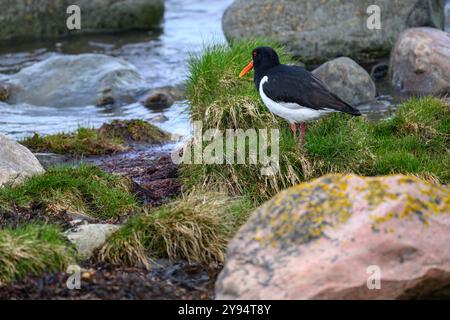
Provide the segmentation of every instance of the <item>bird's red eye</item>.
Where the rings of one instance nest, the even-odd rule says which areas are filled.
[[[257,55],[257,53],[255,52],[253,52],[253,57],[256,57]]]

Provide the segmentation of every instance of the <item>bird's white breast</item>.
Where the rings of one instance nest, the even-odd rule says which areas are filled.
[[[324,114],[331,111],[320,110],[316,110],[305,107],[295,103],[276,102],[269,98],[265,93],[263,87],[269,80],[268,76],[264,76],[261,81],[259,87],[259,92],[262,99],[264,103],[268,108],[271,112],[285,119],[291,123],[307,122],[318,118]]]

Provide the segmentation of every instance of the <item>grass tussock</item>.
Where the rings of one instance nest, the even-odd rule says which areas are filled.
[[[0,188],[0,211],[19,212],[25,210],[40,210],[48,214],[56,214],[67,211],[101,219],[117,218],[128,214],[138,208],[138,203],[130,190],[130,184],[127,179],[109,174],[94,166],[83,165],[76,168],[54,168],[41,175],[37,175],[28,179],[22,184]]]
[[[262,45],[275,47],[283,63],[292,62],[281,47],[269,41],[255,40],[254,41],[233,42],[230,46],[222,45],[214,45],[207,48],[201,56],[192,57],[190,64],[191,73],[187,86],[187,93],[190,104],[192,121],[203,121],[203,131],[210,129],[266,129],[276,128],[280,129],[280,172],[274,176],[261,176],[259,165],[217,164],[204,164],[200,165],[182,164],[181,171],[183,182],[187,189],[222,190],[234,196],[245,195],[258,204],[291,185],[330,173],[352,173],[371,176],[398,173],[411,174],[448,184],[450,179],[448,169],[450,165],[449,145],[450,125],[450,108],[445,101],[433,98],[412,99],[401,106],[393,118],[377,123],[372,123],[362,116],[357,118],[342,114],[333,114],[310,124],[304,147],[300,147],[293,138],[286,121],[271,114],[263,104],[256,90],[251,75],[239,80],[238,75],[241,69],[249,62],[253,48]]]
[[[104,124],[100,129],[86,128],[79,128],[75,133],[62,133],[51,135],[43,136],[36,134],[21,141],[23,145],[35,152],[51,152],[61,154],[67,154],[79,156],[98,155],[112,154],[127,150],[127,144],[132,142],[147,143],[159,143],[169,139],[169,135],[151,124],[141,120],[116,120],[109,124]]]
[[[48,225],[29,225],[18,229],[0,229],[0,286],[4,285],[9,282],[21,278],[30,274],[36,275],[46,271],[63,271],[67,266],[75,257],[75,251],[61,235],[57,227]]]
[[[190,62],[190,75],[187,85],[187,94],[191,107],[191,118],[195,121],[200,120],[207,124],[209,128],[249,129],[262,126],[278,127],[278,120],[266,108],[262,108],[258,95],[253,82],[253,77],[238,78],[239,72],[247,65],[251,58],[251,52],[256,46],[266,45],[274,47],[279,54],[282,63],[294,63],[281,46],[271,41],[259,40],[234,42],[230,47],[223,45],[214,45],[206,48],[201,56],[192,56]]]
[[[281,63],[294,63],[281,46],[274,42],[263,40],[233,42],[230,47],[223,45],[214,45],[205,49],[201,56],[192,57],[190,63],[190,76],[187,86],[187,94],[190,104],[191,120],[203,122],[203,129],[241,129],[245,131],[249,129],[280,129],[280,174],[276,176],[262,177],[260,173],[262,167],[258,165],[251,166],[226,164],[212,165],[182,165],[181,170],[183,182],[188,190],[195,189],[215,190],[228,192],[232,196],[247,196],[259,203],[286,188],[301,181],[302,176],[294,169],[306,165],[304,157],[295,143],[290,137],[291,133],[287,123],[277,118],[262,105],[251,76],[240,79],[238,77],[240,70],[250,61],[252,50],[258,46],[265,45],[274,47],[279,52]]]
[[[197,262],[206,264],[223,262],[225,250],[229,240],[240,225],[246,220],[251,209],[251,203],[242,199],[231,199],[220,194],[210,194],[206,195],[191,195],[155,209],[147,214],[134,217],[120,230],[109,239],[106,245],[97,252],[97,259],[115,264],[124,264],[130,266],[143,265],[149,268],[148,257],[164,257],[174,260],[184,259],[190,262]]]

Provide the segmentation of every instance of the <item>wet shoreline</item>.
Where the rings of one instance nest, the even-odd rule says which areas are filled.
[[[183,262],[175,262],[167,266],[157,267],[150,271],[142,268],[129,268],[114,266],[107,264],[93,264],[85,263],[82,267],[80,289],[68,289],[67,284],[70,275],[64,272],[48,273],[38,276],[30,276],[4,287],[0,291],[0,299],[19,300],[84,300],[89,299],[116,300],[120,299],[130,300],[208,300],[214,298],[214,284],[221,267],[206,268],[200,265]]]
[[[225,41],[222,30],[221,19],[222,13],[233,0],[223,0],[211,2],[204,0],[187,1],[177,0],[167,0],[164,19],[161,26],[148,31],[130,31],[111,34],[95,34],[14,44],[0,44],[0,79],[4,76],[15,73],[26,67],[55,56],[91,53],[102,54],[121,59],[135,66],[147,84],[148,90],[169,86],[173,87],[182,84],[188,75],[188,61],[191,54],[200,53],[204,43]],[[0,102],[0,132],[17,140],[27,137],[36,132],[43,135],[74,131],[79,127],[99,127],[103,124],[112,120],[140,119],[157,124],[161,129],[180,135],[187,135],[189,131],[189,122],[187,114],[187,102],[178,100],[170,107],[159,109],[146,108],[138,102],[116,107],[87,105],[82,107],[53,107],[24,104],[12,105]],[[166,121],[157,123],[152,120],[156,117],[164,117]],[[203,29],[207,25],[207,30]]]
[[[212,299],[214,295],[214,284],[222,266],[205,266],[198,264],[190,264],[184,261],[170,261],[166,259],[153,260],[148,258],[153,267],[150,271],[142,267],[133,268],[96,262],[90,260],[82,262],[81,290],[71,290],[67,288],[66,282],[70,275],[65,272],[48,272],[38,276],[31,275],[2,287],[0,291],[0,299],[181,299],[186,300],[197,299]],[[128,151],[111,155],[88,157],[81,159],[77,159],[66,156],[55,157],[52,162],[47,163],[48,166],[63,165],[76,166],[80,164],[94,164],[109,173],[125,176],[133,182],[132,191],[139,200],[150,207],[156,207],[169,201],[180,194],[181,185],[178,179],[178,168],[171,160],[169,147],[154,145],[136,145]],[[101,221],[84,217],[76,217],[67,212],[56,217],[36,216],[31,212],[20,215],[20,220],[16,214],[10,216],[2,214],[1,224],[11,226],[35,222],[57,223],[64,230],[69,230],[72,226],[73,219],[80,219],[85,223],[100,223]],[[120,224],[125,223],[125,220],[107,221],[107,223]]]

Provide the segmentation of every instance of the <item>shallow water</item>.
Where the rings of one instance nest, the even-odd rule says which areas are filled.
[[[221,18],[225,8],[231,4],[232,0],[166,0],[166,13],[161,27],[149,32],[133,32],[105,35],[92,35],[73,38],[28,43],[0,44],[0,73],[9,74],[17,72],[22,68],[55,55],[89,53],[102,53],[122,58],[136,66],[148,84],[149,88],[180,84],[187,76],[187,62],[189,54],[199,52],[204,42],[213,41],[225,41],[221,26]],[[72,108],[56,108],[36,106],[24,104],[12,105],[0,103],[0,132],[16,138],[28,136],[34,133],[47,134],[73,130],[81,126],[97,127],[104,123],[114,119],[130,119],[137,118],[150,121],[157,115],[164,115],[168,120],[156,125],[173,133],[184,135],[189,132],[188,116],[186,112],[187,106],[186,102],[177,102],[168,109],[155,111],[150,110],[137,103],[115,108],[91,106]]]
[[[180,84],[187,77],[187,62],[190,53],[199,52],[205,42],[213,41],[218,42],[225,41],[221,26],[221,18],[224,11],[232,2],[232,0],[166,0],[166,13],[161,27],[149,32],[132,32],[104,35],[92,35],[73,38],[27,43],[0,44],[0,75],[14,73],[25,67],[54,55],[89,53],[103,53],[124,59],[136,66],[148,83],[149,88]],[[164,110],[150,110],[137,103],[119,107],[105,107],[89,106],[73,108],[57,108],[36,106],[24,104],[12,105],[0,103],[0,133],[4,133],[18,139],[35,133],[46,134],[71,131],[81,126],[97,127],[104,123],[114,119],[129,119],[138,118],[152,122],[152,118],[163,114],[168,120],[157,125],[170,132],[182,135],[190,133],[186,101],[181,101]],[[385,81],[377,84],[379,96],[375,102],[358,107],[371,119],[376,120],[387,117],[396,110],[389,83]],[[447,0],[447,30],[450,31],[450,0]]]

